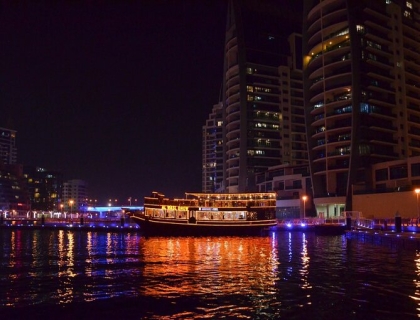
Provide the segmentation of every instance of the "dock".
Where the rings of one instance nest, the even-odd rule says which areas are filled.
[[[411,250],[420,250],[420,233],[414,232],[397,232],[392,231],[364,230],[359,230],[350,230],[345,232],[345,235],[348,240],[357,240],[362,242],[371,244],[387,246],[393,248]]]
[[[388,219],[387,223],[370,222],[352,223],[351,227],[337,234],[344,234],[347,240],[355,240],[367,243],[386,246],[394,248],[410,250],[420,250],[420,224],[414,224],[410,221],[401,220],[401,227],[395,224],[393,220]],[[132,232],[141,233],[140,227],[128,218],[108,219],[38,219],[16,218],[14,219],[0,219],[0,229],[7,229],[56,230],[79,231],[110,232]],[[281,221],[274,227],[270,228],[270,231],[277,232],[291,231],[294,232],[312,232],[317,233],[316,228],[321,224],[340,227],[346,226],[345,219],[335,220],[325,220],[321,221],[314,219]],[[334,232],[330,235],[337,235]]]
[[[109,232],[140,232],[139,225],[127,219],[73,219],[75,220],[67,219],[36,219],[17,218],[13,219],[0,219],[0,229],[28,229],[43,230],[41,229],[52,230],[86,231]]]

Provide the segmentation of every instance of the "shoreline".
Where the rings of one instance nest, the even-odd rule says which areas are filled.
[[[8,229],[35,230],[56,230],[79,231],[87,231],[110,232],[108,231],[117,232],[141,232],[140,228],[137,224],[133,223],[128,223],[120,224],[114,221],[106,222],[98,222],[100,223],[90,222],[81,223],[79,222],[75,223],[51,222],[46,222],[43,224],[36,223],[32,224],[24,223],[20,223],[17,221],[13,221],[13,223],[4,223],[0,224],[0,229]]]

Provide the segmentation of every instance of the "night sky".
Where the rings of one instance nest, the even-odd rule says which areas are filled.
[[[191,0],[167,1],[152,0],[107,2],[93,1],[59,1],[55,4],[29,3],[15,5],[1,5],[0,10],[0,126],[17,130],[18,163],[62,171],[64,179],[83,179],[89,183],[89,196],[101,202],[111,197],[125,203],[129,195],[140,200],[152,191],[159,191],[171,197],[183,195],[185,191],[201,191],[201,129],[213,106],[219,99],[223,73],[223,51],[227,6],[227,1],[220,0],[204,1]]]

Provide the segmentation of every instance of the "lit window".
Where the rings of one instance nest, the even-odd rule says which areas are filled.
[[[316,103],[313,108],[315,109],[318,108],[322,107],[324,104],[322,101],[317,103]]]
[[[247,86],[247,92],[253,92],[254,90],[253,86]]]
[[[259,128],[266,128],[267,126],[267,124],[265,123],[256,123],[255,126]]]
[[[411,9],[413,8],[412,3],[408,1],[407,0],[406,5],[407,7]]]

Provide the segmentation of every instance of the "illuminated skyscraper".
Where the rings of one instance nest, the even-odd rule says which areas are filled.
[[[380,188],[380,184],[374,185],[372,169],[372,165],[382,162],[406,158],[420,155],[420,3],[416,1],[383,0],[379,1],[347,0],[322,1],[316,0],[305,0],[303,34],[305,111],[307,126],[309,156],[315,205],[320,209],[321,205],[343,205],[348,210],[352,210],[352,194],[358,190],[372,190]],[[406,167],[395,167],[392,171],[395,180],[402,183],[407,176]]]
[[[243,192],[255,190],[255,174],[263,172],[270,167],[291,161],[291,153],[290,130],[289,119],[283,118],[283,111],[290,112],[290,105],[287,110],[282,110],[283,106],[290,104],[290,74],[281,69],[280,66],[289,66],[289,47],[288,38],[291,33],[301,31],[302,19],[301,12],[292,7],[292,2],[285,2],[279,5],[279,1],[230,0],[228,10],[228,17],[225,44],[223,102],[224,171],[224,192]],[[300,157],[305,158],[306,146],[304,141],[305,147]],[[303,132],[303,112],[301,112],[301,121]]]
[[[4,128],[0,128],[0,161],[4,164],[16,164],[17,162],[17,158],[16,137],[16,131],[14,130]]]

